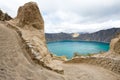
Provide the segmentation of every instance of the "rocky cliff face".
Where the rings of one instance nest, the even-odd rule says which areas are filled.
[[[46,46],[46,43],[44,33],[44,22],[39,11],[37,4],[33,2],[28,2],[30,3],[27,3],[19,9],[17,17],[14,19],[7,21],[0,17],[0,26],[0,66],[0,80],[48,80],[46,79],[53,80],[57,80],[55,79],[63,80],[63,78],[60,74],[58,77],[58,74],[54,72],[52,72],[55,71],[59,73],[63,73],[63,70],[61,66],[60,67],[61,62],[57,60],[54,60],[50,54]],[[54,70],[52,71],[50,71],[50,70]],[[51,69],[49,70],[47,69]]]
[[[55,71],[62,73],[63,73],[62,67],[59,66],[59,62],[57,60],[53,60],[52,57],[49,52],[46,46],[46,42],[44,34],[44,22],[42,17],[39,11],[39,9],[36,3],[32,2],[28,2],[30,3],[26,3],[23,7],[22,5],[18,10],[18,14],[16,18],[10,21],[8,21],[8,25],[15,29],[19,34],[20,36],[23,40],[27,47],[28,53],[33,61],[37,63],[38,64],[42,65],[47,68],[52,70]]]
[[[12,19],[7,13],[3,13],[1,9],[0,12],[0,21],[3,21]]]
[[[120,78],[120,76],[114,73],[99,67],[88,65],[87,64],[87,68],[85,64],[76,64],[78,65],[72,64],[70,65],[64,64],[57,60],[52,57],[47,49],[46,44],[44,33],[44,23],[40,13],[36,4],[37,3],[32,2],[28,2],[30,3],[27,3],[19,9],[17,17],[15,19],[8,21],[0,21],[0,80],[107,80],[119,80]],[[97,57],[96,60],[92,60],[87,58],[85,58],[85,61],[90,62],[88,61],[92,62],[90,64],[96,63],[98,64],[102,64],[106,66],[107,62],[111,67],[107,66],[107,68],[111,70],[119,73],[120,67],[118,66],[120,61],[116,62],[116,60],[115,60],[111,62],[110,58],[109,60],[103,57],[101,63],[101,58],[99,61]],[[65,71],[64,75],[58,74],[52,71],[51,70],[52,70],[56,71],[60,73],[63,73],[63,71],[60,65],[62,65]],[[37,22],[38,21],[35,22],[29,19],[34,19],[39,21]],[[113,52],[114,50],[116,52],[118,48],[113,48]],[[29,17],[36,13],[32,18]],[[25,15],[28,14],[31,13],[31,15]],[[94,75],[98,75],[99,76],[94,76]],[[112,44],[115,46],[117,45]],[[83,58],[81,61],[84,60]],[[50,70],[49,70],[47,69],[52,69]],[[37,14],[37,18],[36,16]]]
[[[22,6],[18,9],[18,13],[16,19],[18,19],[18,25],[17,23],[18,26],[23,28],[29,26],[29,29],[31,27],[41,30],[39,29],[43,30],[44,28],[44,22],[42,17],[39,11],[39,9],[37,5],[35,4],[37,3],[34,3],[30,2],[32,3],[27,3],[23,6]]]
[[[117,38],[112,39],[110,46],[110,52],[114,53],[115,54],[119,54],[120,56],[120,34],[119,34],[115,37]]]

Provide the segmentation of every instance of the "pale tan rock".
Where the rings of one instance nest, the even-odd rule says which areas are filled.
[[[120,78],[120,76],[114,73],[115,72],[118,70],[120,70],[117,66],[119,62],[120,61],[116,62],[115,60],[115,64],[111,64],[114,63],[114,60],[109,60],[113,62],[109,63],[110,69],[114,71],[114,72],[104,69],[95,65],[91,65],[93,63],[97,63],[99,66],[101,62],[101,65],[106,67],[109,69],[106,65],[103,64],[110,62],[102,58],[98,59],[92,58],[89,59],[89,57],[80,59],[81,61],[82,59],[84,63],[86,61],[90,63],[92,63],[90,65],[88,64],[65,64],[61,61],[59,60],[53,59],[46,47],[44,35],[44,30],[41,28],[37,28],[31,25],[32,22],[28,21],[29,25],[25,20],[26,23],[21,23],[19,17],[16,17],[16,19],[9,21],[7,22],[9,23],[4,22],[0,23],[0,80],[119,80]],[[60,73],[62,74],[58,74],[52,71],[55,71]],[[51,70],[49,70],[45,69],[47,68]],[[63,75],[63,70],[64,68],[64,73]],[[24,18],[20,18],[23,19],[24,22]],[[36,3],[32,3],[35,4],[36,6]],[[40,66],[43,65],[44,67]],[[28,2],[27,5],[29,4]],[[23,14],[18,14],[21,15]]]
[[[63,71],[62,67],[58,66],[57,63],[55,63],[52,59],[52,57],[49,52],[47,48],[46,43],[44,31],[44,21],[39,11],[39,9],[36,3],[34,2],[31,2],[27,3],[23,6],[20,7],[18,11],[18,15],[17,16],[14,20],[8,21],[9,25],[10,25],[15,28],[17,28],[17,29],[21,35],[21,37],[25,42],[25,43],[29,48],[30,53],[29,54],[33,60],[39,64],[44,66],[49,69],[53,69],[51,70],[56,71],[61,73],[61,71]]]
[[[18,19],[18,26],[25,28],[31,29],[29,28],[32,27],[33,27],[37,29],[43,29],[44,27],[44,21],[39,11],[39,9],[36,3],[34,2],[30,2],[28,3],[27,3],[23,6],[22,6],[18,9],[18,13],[16,18]]]
[[[119,54],[120,56],[120,36],[117,37],[111,40],[110,46],[110,50],[112,53]]]
[[[73,33],[72,36],[74,38],[76,38],[81,34],[77,33]]]

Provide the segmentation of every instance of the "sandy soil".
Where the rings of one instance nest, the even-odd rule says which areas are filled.
[[[107,70],[100,67],[99,67],[92,65],[84,64],[80,63],[82,64],[64,64],[63,66],[65,71],[65,75],[67,79],[68,77],[68,80],[120,80],[120,75],[118,75],[112,72]]]
[[[28,54],[30,54],[26,52],[28,51],[25,51],[25,47],[16,31],[15,31],[12,29],[7,27],[4,22],[0,23],[0,80],[64,80],[63,76],[52,71],[46,69],[42,67],[41,66],[34,63],[33,63]]]
[[[0,23],[0,80],[120,80],[120,75],[119,75],[107,70],[100,67],[95,66],[86,64],[62,64],[64,70],[65,70],[63,75],[57,73],[46,69],[38,65],[34,64],[33,63],[30,59],[28,54],[24,49],[24,43],[23,45],[20,38],[14,30],[10,29],[5,25]]]

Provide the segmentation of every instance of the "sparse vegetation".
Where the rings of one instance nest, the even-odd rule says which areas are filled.
[[[73,54],[73,57],[82,56],[80,53],[76,52]]]
[[[77,57],[84,56],[89,56],[90,57],[96,54],[97,53],[89,53],[85,54],[77,52],[76,51],[73,55],[73,57]],[[105,53],[101,51],[97,54],[102,54]]]

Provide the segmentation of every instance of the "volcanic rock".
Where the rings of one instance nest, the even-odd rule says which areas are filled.
[[[11,19],[12,19],[11,16],[10,17],[7,13],[3,13],[1,9],[0,11],[0,21],[4,21],[7,20],[7,21]]]
[[[54,62],[52,59],[52,57],[49,52],[47,48],[46,43],[44,31],[44,21],[41,15],[38,7],[36,3],[34,2],[29,2],[22,6],[18,9],[18,13],[16,18],[14,20],[8,21],[9,25],[13,26],[11,27],[17,30],[16,31],[20,34],[20,35],[27,47],[28,52],[31,57],[31,59],[35,61],[35,63],[42,65],[47,68],[51,70],[56,71],[62,73],[63,73],[62,67],[60,67],[58,63],[59,63],[59,62],[55,60]]]

